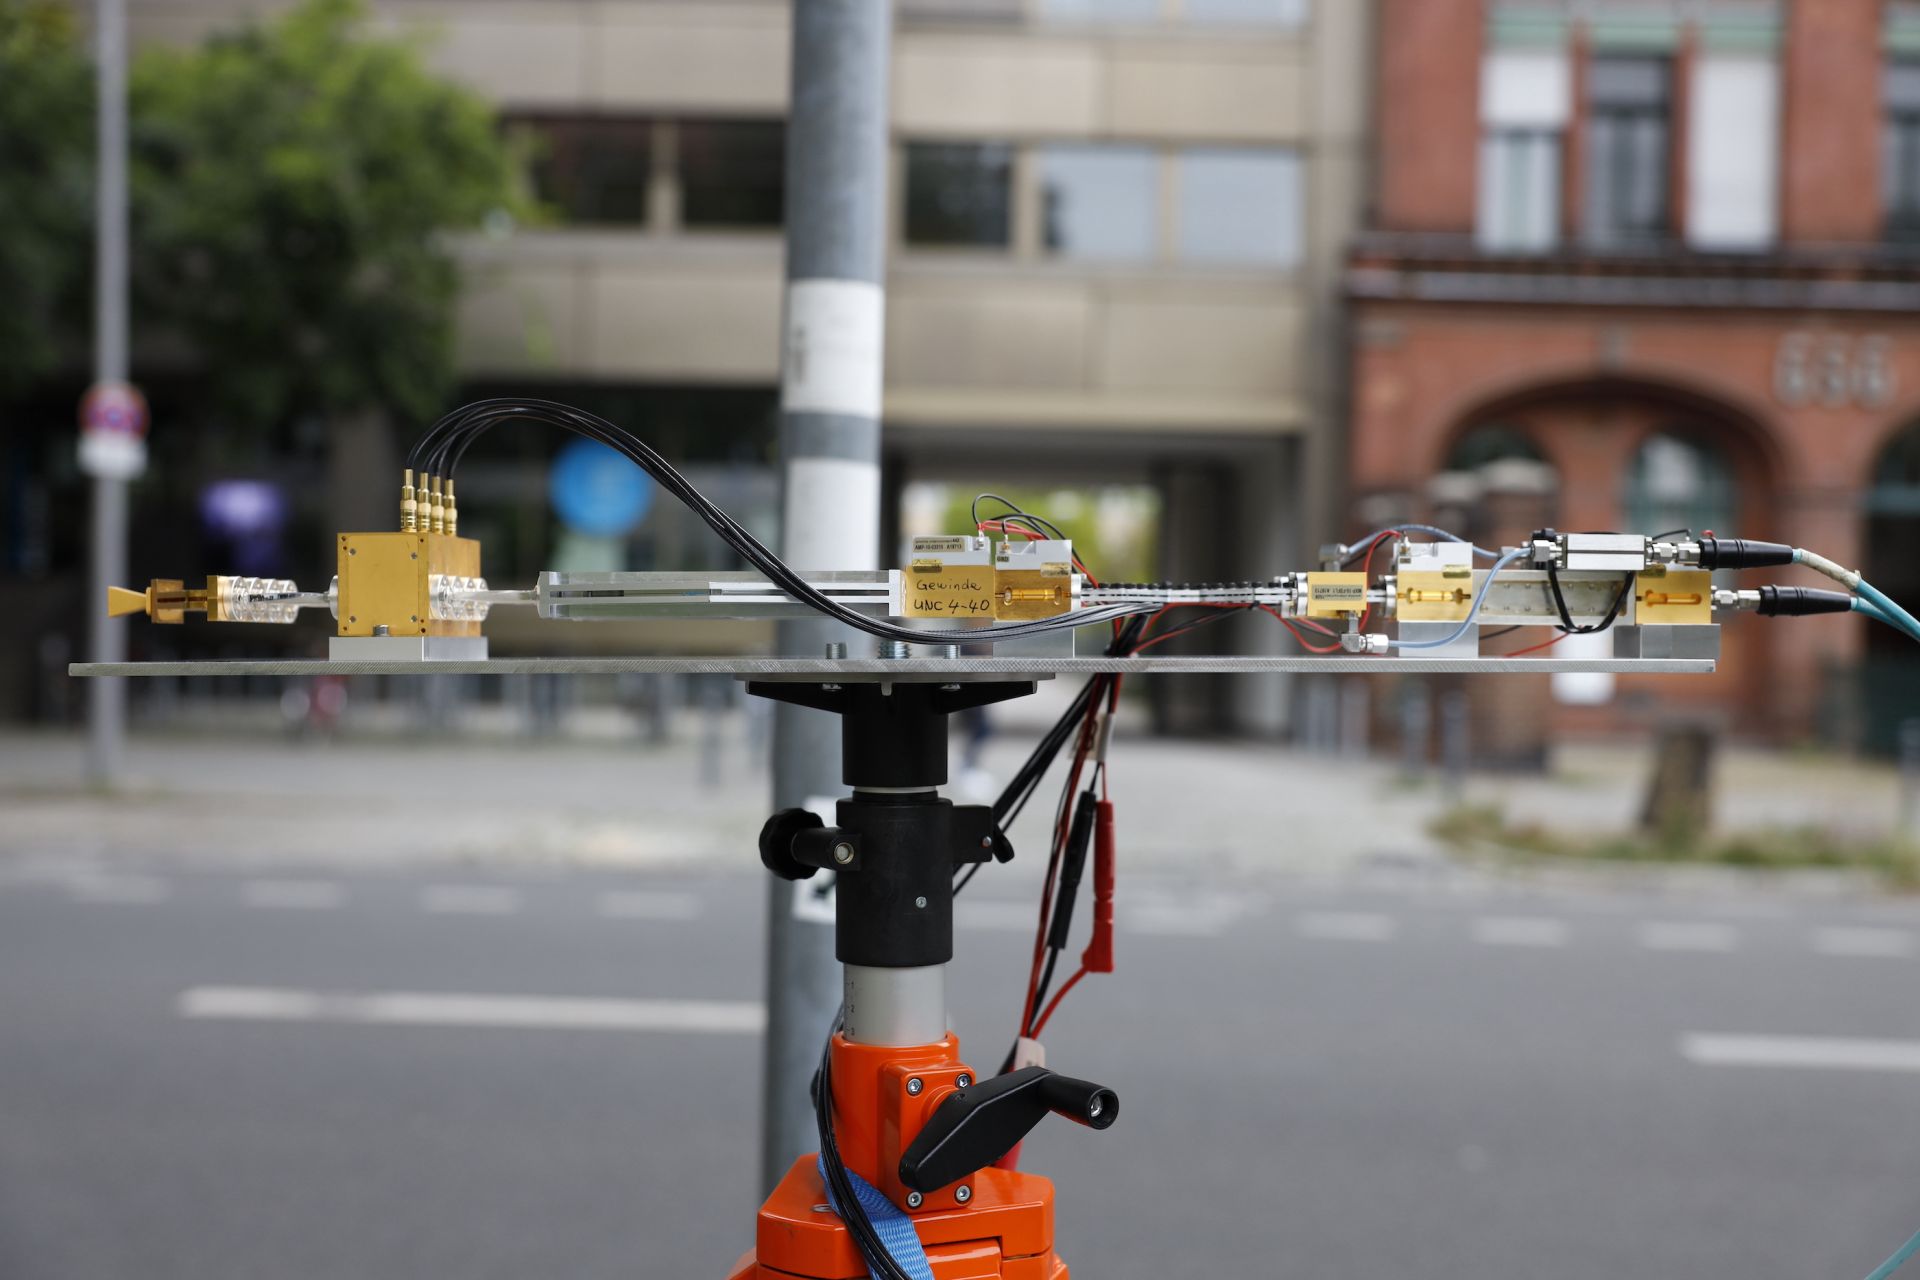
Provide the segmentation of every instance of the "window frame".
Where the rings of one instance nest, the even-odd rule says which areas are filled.
[[[1582,133],[1582,194],[1579,225],[1583,246],[1603,250],[1630,250],[1669,244],[1675,237],[1674,153],[1675,83],[1673,59],[1667,55],[1639,54],[1601,54],[1588,61]],[[1608,64],[1639,64],[1658,68],[1661,89],[1657,101],[1610,101],[1596,88],[1600,69]],[[1635,158],[1628,128],[1651,123],[1659,127],[1657,160],[1644,175],[1631,171]],[[1657,194],[1658,212],[1643,226],[1634,223],[1630,208],[1641,178],[1650,177]],[[1595,179],[1605,168],[1626,181],[1611,181],[1604,186]],[[1603,147],[1600,134],[1603,129],[1615,131],[1615,139]]]

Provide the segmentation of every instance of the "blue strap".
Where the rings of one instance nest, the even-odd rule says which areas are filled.
[[[914,1280],[934,1280],[931,1268],[911,1217],[860,1176],[848,1170],[847,1175],[860,1206],[864,1208],[879,1238],[895,1262]],[[840,1210],[826,1181],[823,1159],[817,1157],[817,1164],[830,1207],[838,1214]]]

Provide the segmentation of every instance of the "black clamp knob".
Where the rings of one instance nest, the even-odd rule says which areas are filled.
[[[860,839],[857,834],[834,827],[827,827],[818,815],[806,809],[793,808],[777,812],[764,824],[759,837],[760,856],[764,866],[775,875],[786,880],[804,880],[823,868],[846,870],[858,868]]]
[[[1016,1145],[1050,1112],[1097,1130],[1109,1128],[1118,1116],[1117,1094],[1092,1082],[1059,1075],[1037,1065],[998,1076],[950,1093],[937,1108],[903,1155],[898,1169],[901,1182],[909,1189],[929,1194],[999,1160]]]

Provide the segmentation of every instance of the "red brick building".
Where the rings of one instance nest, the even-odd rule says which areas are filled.
[[[1511,538],[1542,522],[1575,529],[1696,529],[1804,544],[1855,566],[1897,597],[1920,598],[1920,12],[1894,0],[1535,0],[1380,0],[1376,169],[1371,220],[1351,259],[1353,520],[1368,525],[1426,516],[1467,522],[1481,538]],[[1771,621],[1745,618],[1726,628],[1723,678],[1621,687],[1611,709],[1562,712],[1576,726],[1639,704],[1712,702],[1746,733],[1886,738],[1900,715],[1920,715],[1920,667],[1909,643],[1854,618]]]

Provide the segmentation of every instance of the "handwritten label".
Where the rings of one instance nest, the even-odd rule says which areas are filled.
[[[984,566],[924,568],[915,566],[905,577],[905,606],[908,615],[920,617],[992,619],[994,615],[993,572]]]

